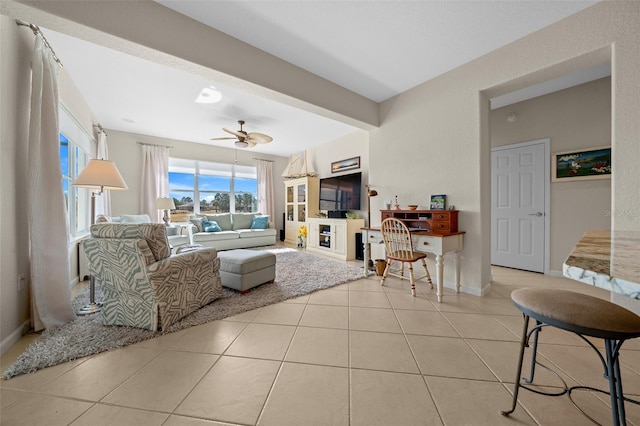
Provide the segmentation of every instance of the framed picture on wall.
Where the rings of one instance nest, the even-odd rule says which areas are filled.
[[[599,179],[610,179],[611,175],[611,146],[602,146],[586,149],[553,153],[551,165],[552,173],[552,182],[558,182]]]
[[[331,163],[331,172],[334,173],[350,170],[356,169],[360,169],[360,156],[334,162]]]

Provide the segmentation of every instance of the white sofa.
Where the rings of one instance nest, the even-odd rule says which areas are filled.
[[[207,247],[212,247],[218,250],[226,250],[264,246],[276,244],[276,236],[277,232],[270,221],[265,229],[250,229],[255,216],[264,216],[259,213],[221,213],[212,215],[189,215],[190,223],[188,227],[189,238],[190,244],[198,244]],[[210,221],[215,221],[221,230],[217,232],[204,232],[197,222],[203,220]]]

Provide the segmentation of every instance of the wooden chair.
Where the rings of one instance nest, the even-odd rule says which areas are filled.
[[[430,288],[434,288],[431,279],[426,263],[426,254],[421,252],[414,252],[411,237],[409,230],[403,222],[394,218],[388,218],[383,221],[381,225],[381,231],[385,247],[387,264],[383,273],[381,284],[383,287],[386,279],[389,274],[405,280],[404,271],[404,263],[408,264],[412,295],[416,296],[415,285],[415,281],[426,277]],[[421,261],[425,271],[425,275],[415,278],[413,272],[413,262]],[[393,262],[400,262],[400,269],[393,269]]]

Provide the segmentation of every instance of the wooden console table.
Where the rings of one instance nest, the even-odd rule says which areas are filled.
[[[455,272],[455,289],[459,294],[460,286],[460,253],[463,248],[463,236],[465,232],[457,232],[436,233],[425,231],[411,231],[414,250],[429,253],[435,254],[436,258],[436,280],[437,298],[438,302],[442,302],[443,295],[444,271],[444,254],[448,252],[454,252]],[[369,276],[368,266],[371,256],[370,249],[370,245],[374,243],[379,244],[383,243],[381,231],[377,228],[362,228],[363,234],[364,256],[364,277]]]

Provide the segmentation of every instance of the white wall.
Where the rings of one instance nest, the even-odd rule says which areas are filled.
[[[124,214],[136,214],[140,213],[141,187],[142,147],[136,142],[169,146],[173,147],[170,152],[170,157],[225,163],[235,163],[237,153],[237,164],[255,166],[255,158],[273,160],[275,195],[275,205],[276,217],[272,219],[277,229],[282,229],[282,214],[284,210],[284,189],[280,175],[286,166],[288,159],[284,157],[262,154],[259,149],[246,149],[222,148],[201,144],[116,131],[107,129],[110,160],[114,161],[128,186],[128,191],[111,191],[112,211],[113,216]]]
[[[611,144],[611,79],[607,77],[571,88],[494,110],[490,114],[491,143],[493,147],[550,137],[552,153]],[[559,274],[562,270],[562,264],[586,229],[611,229],[611,179],[599,180],[564,182],[551,182],[550,231],[550,270]],[[506,118],[511,112],[517,115],[516,122],[508,122]]]

